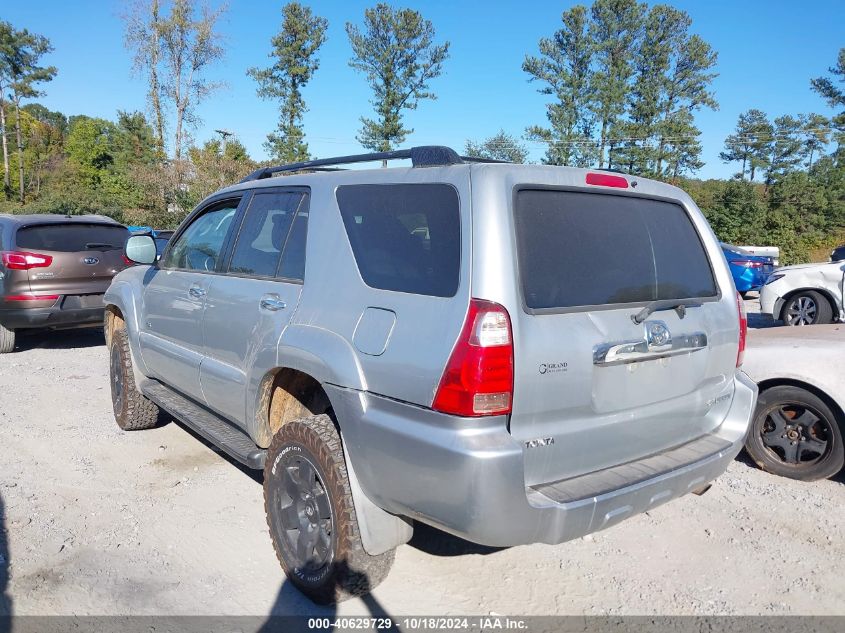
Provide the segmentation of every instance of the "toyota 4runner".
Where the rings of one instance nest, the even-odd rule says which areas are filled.
[[[397,546],[408,541],[416,520],[477,543],[493,546],[560,542],[599,530],[689,492],[703,491],[741,449],[758,391],[741,369],[747,322],[718,242],[688,194],[667,184],[602,171],[531,165],[497,164],[461,157],[448,148],[426,147],[262,169],[205,200],[183,222],[159,260],[151,236],[130,236],[124,252],[137,264],[116,276],[106,295],[112,394],[117,425],[128,430],[153,427],[162,409],[251,468],[263,468],[265,505],[273,546],[290,581],[318,603],[366,593],[386,576]],[[370,170],[338,170],[341,164],[409,158],[413,166]]]

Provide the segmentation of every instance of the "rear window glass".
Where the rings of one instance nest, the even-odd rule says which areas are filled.
[[[549,309],[645,302],[661,299],[680,299],[716,296],[716,287],[710,264],[699,237],[684,209],[676,204],[651,199],[599,194],[527,189],[518,191],[516,203],[516,226],[520,272],[526,306],[531,309]]]
[[[456,295],[459,281],[460,243],[459,201],[455,188],[444,184],[405,184],[401,185],[359,185],[338,187],[337,198],[343,220],[361,276],[367,285],[375,288],[430,296],[449,297]]]
[[[38,250],[58,252],[76,252],[90,250],[97,250],[102,251],[122,249],[129,231],[124,227],[94,224],[55,224],[24,227],[18,230],[16,236],[16,245],[19,250]]]

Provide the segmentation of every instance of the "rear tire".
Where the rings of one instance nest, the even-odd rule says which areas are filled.
[[[15,331],[6,328],[2,325],[0,325],[0,354],[11,353],[14,349],[16,336]]]
[[[819,292],[813,291],[802,291],[790,297],[786,302],[782,310],[782,318],[785,324],[791,326],[798,326],[822,324],[828,324],[833,322],[833,308],[827,298]]]
[[[268,451],[264,474],[265,509],[273,545],[280,563],[291,583],[317,604],[329,604],[367,594],[387,576],[394,559],[395,549],[376,556],[369,555],[363,548],[340,438],[331,418],[324,414],[285,423],[274,436]]]
[[[127,431],[148,429],[154,427],[159,419],[160,411],[159,407],[141,394],[136,387],[130,352],[125,324],[119,323],[112,332],[109,350],[110,356],[110,375],[111,391],[115,420],[121,429]]]
[[[803,388],[783,385],[770,388],[760,394],[745,446],[752,459],[764,470],[773,474],[803,481],[812,481],[830,477],[839,472],[845,465],[842,428],[835,412],[819,397]]]

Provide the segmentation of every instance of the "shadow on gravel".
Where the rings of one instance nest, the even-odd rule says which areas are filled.
[[[7,633],[11,630],[9,617],[13,614],[11,597],[7,594],[7,590],[9,582],[9,570],[10,558],[6,522],[6,516],[4,502],[0,495],[0,633]]]
[[[296,625],[291,629],[291,622],[285,618],[291,616],[326,619],[329,623],[328,627],[321,626],[302,628],[302,630],[311,630],[316,628],[322,631],[334,631],[334,621],[337,614],[337,605],[318,605],[302,594],[289,580],[285,579],[281,587],[267,619],[257,633],[290,633],[298,629]],[[389,631],[399,631],[395,621],[386,611],[381,604],[370,592],[366,577],[363,581],[363,590],[366,594],[360,597],[369,613],[369,617],[379,621],[375,626],[367,628]],[[301,626],[302,620],[297,623]],[[341,561],[340,565],[346,564]]]
[[[105,345],[104,333],[101,327],[79,329],[48,331],[34,331],[30,333],[24,331],[20,332],[17,339],[16,352],[25,351],[33,349],[50,349],[54,350],[96,347]]]
[[[427,554],[442,557],[448,557],[468,555],[486,555],[501,551],[507,548],[485,546],[470,542],[419,522],[414,522],[414,533],[409,545]]]

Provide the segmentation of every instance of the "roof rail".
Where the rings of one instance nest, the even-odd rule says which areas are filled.
[[[331,168],[340,165],[350,165],[356,163],[367,163],[381,161],[409,159],[414,167],[441,167],[445,165],[460,165],[464,163],[501,163],[507,161],[495,160],[470,156],[459,156],[457,152],[451,148],[440,145],[423,145],[406,149],[399,149],[388,152],[377,152],[370,154],[353,154],[349,156],[338,156],[334,158],[321,158],[283,165],[278,165],[257,169],[240,182],[247,182],[268,178],[272,178],[274,174],[288,173],[298,171],[336,171]]]

